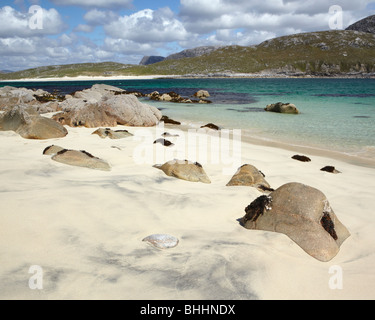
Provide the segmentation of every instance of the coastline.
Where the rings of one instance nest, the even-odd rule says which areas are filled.
[[[0,223],[4,228],[0,235],[0,255],[6,257],[0,268],[1,298],[16,299],[156,299],[164,300],[195,299],[201,300],[224,299],[374,299],[375,276],[370,272],[375,266],[374,234],[375,218],[373,214],[375,182],[375,170],[337,161],[337,168],[343,173],[335,174],[320,171],[321,167],[330,163],[328,158],[318,157],[308,164],[291,159],[292,153],[287,150],[241,142],[240,162],[229,163],[225,157],[218,162],[201,162],[212,184],[187,182],[167,176],[152,166],[170,159],[172,150],[151,142],[161,134],[162,129],[118,126],[116,130],[125,129],[134,134],[134,138],[119,140],[102,139],[92,133],[96,128],[68,128],[69,134],[64,138],[45,141],[25,140],[11,132],[0,132],[2,143],[0,147],[0,173],[3,182],[0,194]],[[282,234],[244,229],[236,220],[244,215],[244,208],[261,194],[257,189],[249,187],[227,187],[226,184],[239,166],[246,163],[252,164],[264,173],[271,186],[275,188],[289,182],[300,182],[319,189],[326,195],[334,211],[352,234],[343,244],[337,256],[328,263],[319,262],[308,255],[290,239]],[[69,166],[54,162],[41,152],[52,144],[67,148],[86,151],[109,162],[113,169],[109,172],[105,172]],[[181,241],[177,247],[162,252],[142,242],[143,237],[156,233],[167,233],[175,236]],[[30,290],[27,284],[28,269],[32,265],[40,265],[44,271],[44,290]],[[340,266],[344,273],[344,286],[342,290],[329,289],[330,269],[332,265]],[[215,136],[208,130],[199,134],[203,141],[205,136],[212,140],[207,151],[219,151],[226,138]],[[166,125],[164,129],[172,134],[179,133],[179,137],[172,138],[176,148],[185,147],[182,128],[178,126]],[[146,162],[135,161],[135,156],[149,153],[154,156]],[[188,156],[191,161],[202,160]]]
[[[145,80],[162,78],[167,77],[172,77],[174,76],[155,75],[151,75],[149,76],[93,76],[95,77],[87,76],[70,77],[52,78],[37,78],[10,80],[0,80],[0,84],[2,82],[49,82],[54,81],[58,82],[69,81],[100,81],[109,80],[107,81],[116,80]]]
[[[259,73],[224,73],[202,74],[170,75],[145,75],[139,76],[135,75],[129,76],[88,76],[66,77],[38,78],[29,78],[10,80],[4,80],[0,79],[0,83],[3,82],[45,82],[54,81],[58,82],[63,81],[91,81],[134,80],[166,79],[196,79],[219,78],[238,78],[263,79],[261,78],[270,79],[375,79],[375,73],[365,74],[360,73],[350,74],[324,75],[300,74],[291,74],[275,72],[261,72]]]

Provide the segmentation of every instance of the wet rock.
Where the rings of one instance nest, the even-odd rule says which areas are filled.
[[[294,104],[278,102],[279,103],[268,105],[265,109],[265,111],[280,113],[291,114],[299,114],[299,110],[297,108]]]
[[[210,96],[210,95],[208,91],[204,90],[200,90],[194,94],[194,97],[196,97],[200,99],[205,98],[211,97]]]
[[[196,162],[194,163],[187,160],[173,160],[161,165],[155,165],[154,167],[163,171],[166,175],[180,179],[193,182],[200,182],[210,184],[211,182],[203,168],[200,164]]]
[[[285,234],[303,249],[307,253],[318,260],[326,262],[329,261],[337,255],[342,244],[350,235],[349,231],[338,219],[330,205],[326,197],[321,191],[306,185],[298,183],[289,183],[282,186],[267,196],[263,196],[257,199],[245,209],[246,214],[241,220],[241,224],[248,229],[261,230],[277,232]]]
[[[323,171],[336,174],[341,173],[340,171],[336,170],[337,169],[333,166],[326,166],[321,169],[319,170]]]
[[[309,157],[302,155],[294,155],[292,158],[292,159],[297,160],[303,162],[311,162],[311,159]]]
[[[160,121],[165,123],[166,124],[181,125],[181,122],[179,122],[169,118],[168,116],[162,116],[160,120]]]
[[[203,126],[200,127],[203,128],[208,128],[214,130],[218,130],[216,131],[221,130],[219,129],[221,128],[216,125],[212,123],[209,123]]]
[[[154,144],[158,144],[157,143],[164,145],[163,146],[171,147],[169,146],[174,146],[174,144],[168,140],[164,139],[158,139],[154,141]]]

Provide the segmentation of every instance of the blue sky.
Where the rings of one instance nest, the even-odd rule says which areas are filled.
[[[366,0],[245,0],[75,0],[1,0],[0,5],[0,69],[19,70],[38,66],[86,62],[115,61],[123,63],[138,64],[144,55],[160,55],[165,56],[189,48],[206,45],[240,45],[245,46],[257,44],[268,39],[288,34],[325,30],[329,30],[329,22],[332,17],[328,12],[331,5],[341,5],[343,12],[343,28],[360,19],[375,13],[375,2]],[[40,7],[39,16],[28,13],[32,4]],[[30,27],[30,21],[43,21],[36,29]]]

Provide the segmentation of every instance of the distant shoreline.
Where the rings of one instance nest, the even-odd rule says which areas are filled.
[[[244,78],[253,79],[329,79],[375,79],[375,74],[348,74],[324,76],[320,75],[285,74],[281,73],[235,73],[199,74],[173,75],[158,75],[136,76],[81,76],[73,77],[39,78],[26,78],[20,79],[0,80],[0,83],[5,82],[51,82],[56,81],[60,82],[67,81],[104,81],[127,80],[141,80],[166,79],[198,79],[221,78],[246,79]]]

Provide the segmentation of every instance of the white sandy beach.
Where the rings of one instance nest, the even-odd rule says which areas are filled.
[[[109,80],[107,81],[116,80],[145,80],[162,78],[166,78],[175,77],[172,75],[168,76],[164,75],[150,75],[148,76],[84,76],[70,77],[64,76],[66,77],[43,78],[27,78],[15,80],[0,80],[0,82],[42,82],[59,81],[57,82],[66,81],[102,81]]]
[[[160,138],[158,129],[130,128],[119,126],[116,130],[125,129],[138,134],[148,132],[150,141],[134,138],[118,140],[103,139],[91,134],[95,129],[68,128],[69,134],[65,138],[45,141],[26,140],[11,132],[0,132],[0,261],[0,299],[210,299],[375,299],[375,170],[313,155],[309,164],[291,159],[295,152],[245,143],[241,144],[240,164],[251,163],[264,173],[268,181],[274,189],[288,182],[300,182],[322,190],[338,217],[352,235],[344,242],[338,255],[328,263],[320,262],[311,257],[285,235],[270,232],[247,230],[236,221],[245,214],[244,208],[262,194],[253,187],[225,187],[239,164],[221,157],[219,162],[208,160],[203,166],[211,180],[211,184],[195,183],[175,179],[152,167],[159,159],[154,158],[152,163],[140,163],[141,156],[150,152],[156,156],[164,152],[165,147],[152,144],[153,139]],[[42,155],[43,149],[53,144],[72,149],[85,150],[109,162],[113,171],[107,172],[69,166],[52,161],[50,157]],[[177,247],[163,251],[154,248],[142,241],[144,237],[157,233],[166,233],[178,237],[180,241]],[[29,289],[29,268],[35,264],[43,269],[43,290]],[[332,267],[343,270],[343,289],[333,289],[329,287]],[[343,173],[334,175],[319,170],[326,165],[333,165]],[[174,148],[184,147],[182,133],[179,137],[169,139],[177,144]],[[213,138],[212,150],[220,146],[219,138]],[[173,127],[166,127],[166,131],[174,133]]]

